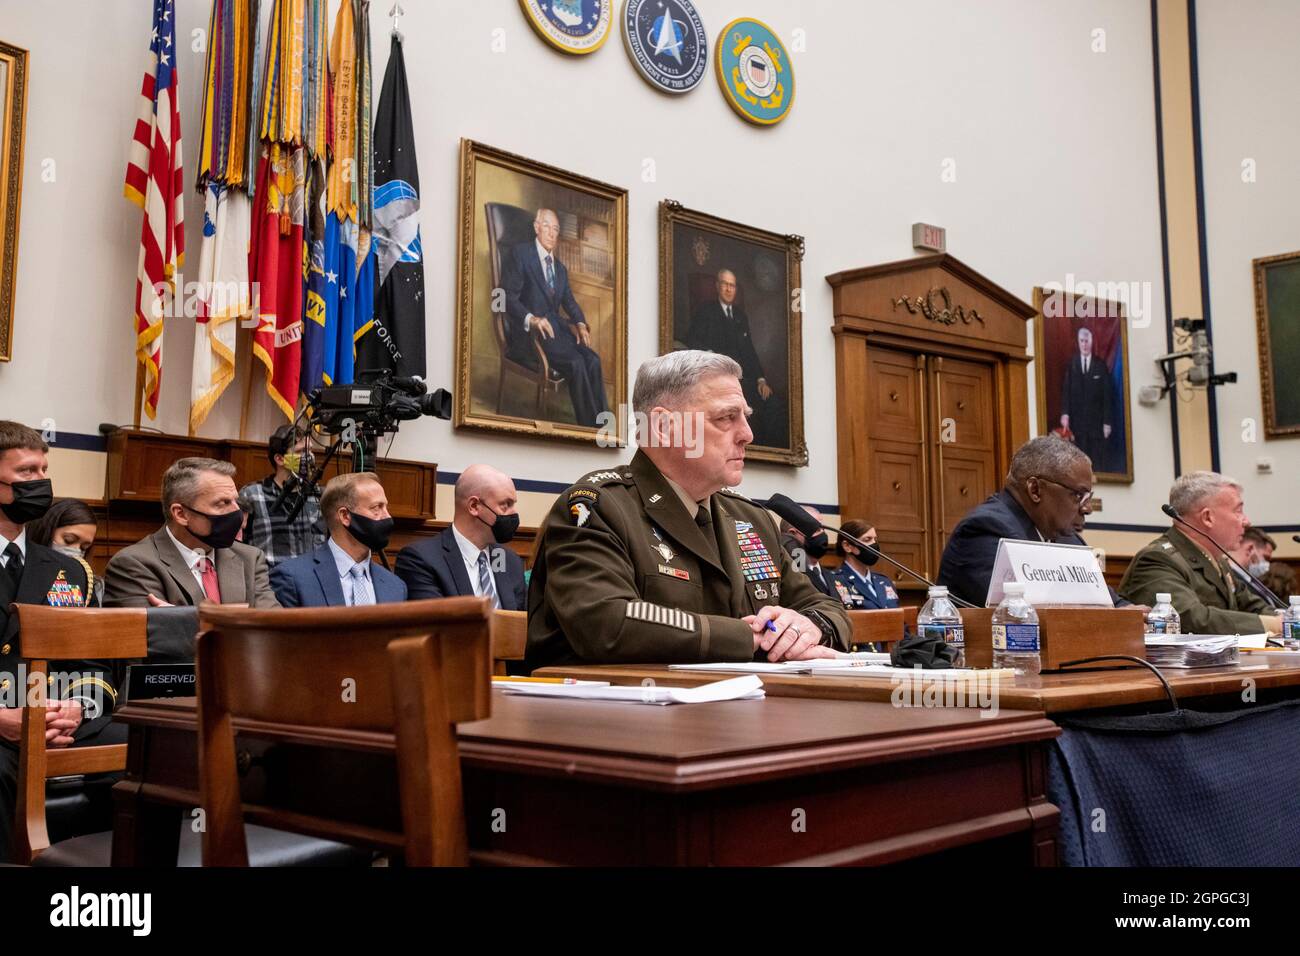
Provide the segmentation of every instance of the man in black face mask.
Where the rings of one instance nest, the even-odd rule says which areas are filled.
[[[805,538],[804,534],[782,519],[779,530],[782,536],[782,546],[795,562],[796,568],[804,571],[817,589],[822,593],[833,597],[840,598],[835,589],[833,574],[820,567],[820,559],[830,550],[827,532],[822,530],[810,538]],[[803,509],[818,522],[822,522],[822,516],[818,509],[804,504]]]
[[[106,607],[196,606],[202,602],[269,608],[280,606],[269,584],[267,564],[261,550],[235,541],[243,522],[234,480],[235,468],[231,463],[207,458],[182,458],[171,465],[163,476],[161,497],[166,523],[157,532],[115,554],[106,566],[104,603]]]
[[[36,430],[16,422],[0,420],[0,863],[10,860],[11,829],[14,824],[19,740],[28,686],[21,659],[21,642],[17,615],[9,612],[10,603],[87,607],[92,595],[93,573],[83,560],[72,558],[29,540],[24,525],[43,516],[52,504],[52,486],[47,474],[47,444]],[[122,743],[126,739],[119,726],[108,725],[117,695],[110,667],[91,661],[57,661],[50,666],[51,686],[45,721],[47,748],[60,748],[77,745]]]
[[[437,537],[409,545],[398,554],[395,571],[406,583],[410,599],[462,596],[489,596],[495,607],[507,610],[524,610],[527,604],[522,561],[512,548],[504,547],[513,537],[519,526],[516,490],[510,478],[492,466],[478,464],[467,467],[455,484],[455,513],[451,525]]]
[[[388,510],[385,493],[377,475],[370,473],[344,473],[330,480],[324,487],[320,501],[329,534],[326,544],[309,554],[278,563],[271,570],[271,583],[283,607],[361,606],[405,601],[408,589],[400,578],[372,560],[372,552],[382,552],[389,542],[394,522]]]

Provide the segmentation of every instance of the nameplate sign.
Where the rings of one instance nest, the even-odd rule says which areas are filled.
[[[1003,539],[999,543],[986,601],[986,606],[995,607],[1003,600],[1003,583],[1017,582],[1025,585],[1025,599],[1034,606],[1073,605],[1113,607],[1113,602],[1095,553],[1086,546]]]
[[[133,701],[171,697],[197,697],[195,664],[149,665],[129,665],[127,672],[126,700]]]

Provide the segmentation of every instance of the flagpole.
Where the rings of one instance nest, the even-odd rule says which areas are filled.
[[[239,436],[241,441],[246,440],[249,408],[251,401],[254,372],[252,330],[250,329],[245,337],[245,379],[240,419]]]
[[[137,431],[141,425],[141,409],[143,401],[145,383],[144,366],[136,357],[136,376],[134,390],[133,417],[133,426]]]

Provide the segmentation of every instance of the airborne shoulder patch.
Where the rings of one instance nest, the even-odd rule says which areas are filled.
[[[599,492],[594,489],[586,488],[577,488],[570,491],[567,500],[568,509],[571,521],[578,527],[583,527],[589,522],[592,510],[599,498]]]

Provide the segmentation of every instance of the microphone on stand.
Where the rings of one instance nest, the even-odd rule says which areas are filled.
[[[876,555],[931,588],[938,586],[914,570],[889,557],[875,546],[866,543],[840,529],[823,524],[815,519],[789,497],[782,494],[774,494],[765,502],[759,502],[765,507],[775,513],[807,537],[816,534],[819,529],[833,532],[861,548]],[[971,610],[978,607],[950,592],[948,597],[955,603]]]
[[[1288,605],[1284,602],[1258,578],[1242,565],[1225,549],[1215,540],[1183,519],[1172,505],[1166,503],[1161,506],[1161,510],[1169,517],[1177,523],[1197,532],[1207,540],[1227,558],[1232,565],[1243,573],[1270,597],[1276,609],[1285,609]],[[1299,541],[1300,536],[1296,536]]]

